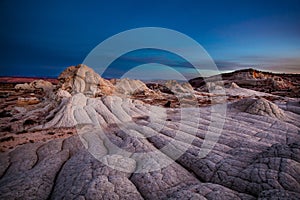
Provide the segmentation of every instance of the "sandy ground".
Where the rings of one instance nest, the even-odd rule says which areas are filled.
[[[17,133],[19,134],[14,133],[4,132],[0,133],[0,152],[4,152],[12,150],[16,148],[17,146],[22,145],[27,143],[46,142],[54,139],[61,138],[67,138],[77,133],[75,128],[61,128],[59,129],[52,129],[37,131],[31,132]]]
[[[1,94],[9,94],[9,96],[5,98],[0,98],[0,114],[1,112],[0,121],[1,128],[0,135],[0,152],[4,152],[13,150],[18,146],[28,143],[45,142],[55,139],[60,138],[66,138],[76,134],[76,129],[74,128],[44,129],[46,130],[32,131],[15,131],[7,130],[7,128],[14,124],[16,119],[14,119],[14,115],[9,114],[16,106],[20,108],[25,108],[29,110],[34,106],[34,104],[30,105],[23,104],[19,104],[18,99],[20,97],[30,97],[31,93],[17,92],[11,89],[0,89]],[[37,98],[42,100],[44,94],[34,94]]]

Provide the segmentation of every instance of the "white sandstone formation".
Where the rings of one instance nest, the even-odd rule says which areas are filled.
[[[109,95],[113,93],[115,88],[114,87],[109,81],[104,79],[99,76],[99,74],[95,73],[94,70],[86,66],[86,65],[81,64],[77,66],[72,66],[63,71],[58,78],[59,80],[58,88],[60,88],[67,91],[71,94],[82,93],[86,95],[91,97],[95,97],[105,95]]]
[[[189,83],[185,82],[183,83],[179,83],[175,80],[171,80],[167,81],[164,85],[168,88],[175,94],[193,94],[194,92],[193,88],[192,87]]]
[[[46,93],[53,92],[51,91],[55,88],[54,87],[50,82],[43,80],[35,80],[30,83],[18,84],[15,87],[15,89],[20,90],[31,91],[40,90]]]
[[[246,98],[232,104],[233,107],[236,108],[241,111],[256,115],[267,116],[269,116],[275,118],[284,119],[285,117],[284,111],[281,109],[275,104],[263,98],[257,98],[259,99],[251,98]]]
[[[149,89],[142,81],[138,80],[134,80],[126,78],[122,79],[118,79],[114,81],[116,83],[114,84],[116,88],[115,93],[117,95],[123,95],[127,96],[134,95],[148,95],[155,94],[155,92]]]
[[[125,94],[130,94],[136,91],[137,86],[145,87],[139,81],[120,80],[120,88],[103,79],[92,70],[83,65],[66,69],[61,75],[56,101],[49,99],[37,105],[23,116],[21,112],[15,115],[19,120],[33,116],[41,116],[45,118],[40,125],[34,127],[30,130],[51,129],[58,131],[62,127],[77,127],[78,135],[57,139],[24,144],[10,151],[0,153],[0,199],[155,199],[178,199],[182,200],[193,199],[247,199],[300,199],[300,121],[299,114],[285,111],[266,99],[246,98],[230,104],[225,117],[216,113],[218,106],[179,108],[162,108],[112,94],[115,90]],[[221,133],[216,144],[210,149],[202,146],[205,141],[211,142],[217,135],[207,135],[209,131],[213,133],[217,131]],[[169,165],[159,168],[165,162],[171,162],[177,151],[182,151],[182,155]],[[218,122],[224,118],[224,125],[210,127],[212,121]],[[197,156],[203,149],[210,152],[204,157]],[[242,88],[226,88],[226,92],[243,89]],[[174,85],[183,92],[190,89]],[[154,162],[157,157],[162,158],[161,162]],[[138,153],[146,153],[143,157]],[[294,103],[295,108],[300,106]],[[146,171],[153,168],[157,170]],[[145,88],[141,91],[149,91]]]

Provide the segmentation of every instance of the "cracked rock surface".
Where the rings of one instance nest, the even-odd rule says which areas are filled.
[[[235,85],[226,89],[226,93],[233,94],[238,97],[235,102],[226,104],[224,101],[199,107],[191,103],[198,100],[191,97],[185,99],[190,106],[155,106],[154,99],[149,99],[150,104],[128,97],[134,94],[143,98],[147,96],[161,96],[162,92],[154,87],[158,87],[163,91],[167,89],[154,84],[151,90],[143,83],[137,80],[105,80],[85,65],[67,68],[59,77],[60,82],[51,96],[40,103],[26,107],[15,107],[12,113],[5,109],[1,114],[1,125],[15,125],[2,128],[0,145],[18,144],[1,148],[0,157],[0,199],[127,199],[131,200],[140,199],[229,199],[300,199],[300,130],[299,103],[295,101],[280,102],[280,106],[264,98],[265,94],[241,88]],[[181,94],[189,94],[193,88],[187,85],[169,81],[169,87]],[[212,97],[218,99],[218,93],[204,97],[208,100]],[[221,112],[222,104],[227,106],[226,114]],[[114,95],[118,92],[126,95]],[[10,102],[9,107],[14,108]]]
[[[300,140],[299,115],[278,109],[286,118],[279,118],[275,115],[261,115],[255,112],[250,113],[248,108],[241,112],[229,107],[221,135],[209,154],[202,158],[197,156],[208,130],[212,107],[170,109],[157,107],[145,104],[139,101],[113,96],[107,96],[99,98],[91,98],[79,93],[62,101],[62,105],[58,106],[55,117],[44,125],[36,128],[53,128],[77,126],[78,134],[67,138],[60,138],[45,142],[29,143],[8,152],[1,153],[0,166],[0,199],[254,199],[258,198],[265,199],[279,198],[284,199],[300,199]],[[160,150],[156,155],[170,161],[172,157],[172,151],[162,149],[173,140],[177,140],[172,144],[174,149],[187,148],[176,161],[156,170],[142,171],[159,163],[149,162],[139,158],[136,153]],[[270,105],[265,99],[261,104],[259,100],[253,101],[249,100],[254,108],[258,105]],[[182,119],[181,112],[184,109],[188,110],[189,115],[188,120]],[[116,151],[117,147],[124,150],[128,153],[119,155]],[[193,137],[192,143],[187,143],[188,137]],[[121,163],[119,170],[118,166],[110,163]]]

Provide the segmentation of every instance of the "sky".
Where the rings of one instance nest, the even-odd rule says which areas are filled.
[[[99,1],[44,1],[1,0],[0,5],[0,76],[32,76],[57,77],[66,67],[82,63],[86,56],[101,42],[114,35],[127,30],[142,27],[162,27],[178,31],[196,40],[207,52],[215,62],[220,72],[225,72],[247,68],[253,68],[266,71],[292,73],[300,73],[300,0],[267,1],[253,0],[235,1],[231,0],[223,1],[159,0],[143,1],[139,0]],[[148,69],[131,71],[132,76],[152,71],[154,75],[165,69],[161,64],[166,65],[193,79],[193,72],[190,66],[171,53],[158,50],[141,50],[127,53],[116,60],[103,76],[111,78],[121,76],[137,65],[147,65]],[[158,61],[157,65],[146,63],[151,60],[151,62]]]

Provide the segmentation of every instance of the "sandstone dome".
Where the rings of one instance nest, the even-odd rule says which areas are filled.
[[[58,78],[59,81],[58,88],[60,88],[67,91],[71,94],[82,93],[86,95],[91,97],[95,97],[105,95],[109,95],[113,93],[115,89],[111,82],[100,77],[100,75],[96,73],[93,69],[88,67],[88,66],[81,64],[80,64],[76,66],[71,66],[62,72]]]
[[[273,117],[273,118],[284,119],[285,117],[284,111],[281,109],[275,104],[263,98],[257,98],[259,99],[251,98],[246,98],[232,104],[232,107],[244,112],[257,115]]]

